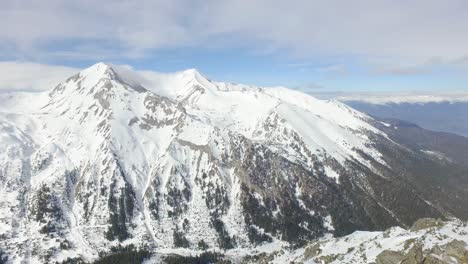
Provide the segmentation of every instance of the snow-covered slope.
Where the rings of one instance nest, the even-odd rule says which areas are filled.
[[[171,263],[177,260],[181,263],[229,263],[244,264],[267,263],[277,264],[290,263],[319,264],[327,263],[334,264],[374,263],[381,264],[406,263],[418,263],[457,264],[468,263],[468,223],[453,219],[449,221],[445,221],[427,218],[419,219],[411,228],[392,227],[384,231],[357,231],[346,236],[336,238],[329,235],[309,242],[304,246],[297,248],[292,248],[287,244],[279,242],[272,242],[255,248],[243,249],[233,249],[218,253],[193,250],[181,250],[183,249],[161,251],[148,258],[145,263]]]
[[[264,261],[271,263],[305,263],[309,264],[322,263],[338,264],[365,263],[437,263],[441,264],[450,263],[466,263],[468,259],[468,224],[457,220],[446,222],[433,219],[420,219],[413,227],[407,230],[399,227],[394,227],[384,231],[367,232],[363,231],[358,231],[344,237],[336,238],[329,236],[312,241],[308,245],[298,249],[292,250],[280,245],[269,245],[262,255],[257,252],[249,252],[250,256],[244,258],[240,263],[257,263]],[[228,258],[237,255],[233,254],[227,254]]]
[[[408,150],[389,140],[385,134],[373,126],[371,118],[336,101],[324,101],[284,88],[260,88],[209,81],[195,70],[155,76],[148,80],[124,68],[99,63],[73,76],[49,91],[37,94],[4,94],[0,96],[0,192],[0,246],[14,262],[42,263],[46,261],[61,261],[71,258],[91,260],[121,243],[148,248],[243,248],[267,241],[281,240],[297,243],[329,233],[345,234],[358,229],[376,229],[398,224],[405,225],[422,216],[456,215],[457,211],[435,201],[426,201],[424,193],[402,184],[407,181],[399,178],[409,170],[391,167],[395,157],[381,150],[391,146],[398,155],[412,155]],[[411,192],[412,201],[404,205],[391,198],[393,189]]]

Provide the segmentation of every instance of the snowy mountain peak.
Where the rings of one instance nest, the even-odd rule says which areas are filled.
[[[192,76],[196,78],[199,77],[204,78],[200,72],[197,69],[193,68],[189,68],[191,69],[187,69],[183,71],[183,74],[188,76]]]
[[[188,69],[183,71],[182,74],[182,78],[190,80],[192,80],[199,83],[200,84],[212,84],[212,82],[196,69],[194,68],[190,69]]]
[[[111,65],[103,62],[99,62],[81,71],[84,75],[93,74],[100,75],[104,75],[113,70]]]
[[[97,81],[106,80],[110,81],[110,80],[118,82],[124,84],[129,84],[133,85],[138,84],[130,77],[128,82],[125,74],[121,74],[118,70],[116,70],[118,66],[113,66],[110,64],[108,64],[101,62],[88,67],[77,74],[83,79],[87,79]]]
[[[183,71],[180,76],[187,84],[190,84],[187,86],[195,86],[211,90],[217,90],[217,88],[215,84],[207,78],[201,74],[198,70],[194,69],[189,69],[184,71]]]
[[[78,74],[82,75],[80,76],[108,78],[116,80],[121,80],[134,79],[137,74],[132,70],[122,65],[116,65],[109,63],[99,62],[85,69],[81,70]],[[131,80],[134,81],[136,80]]]
[[[93,65],[68,78],[66,81],[56,86],[50,94],[53,96],[58,93],[63,94],[74,94],[75,91],[79,91],[82,94],[86,94],[98,92],[98,90],[116,88],[124,88],[128,90],[134,90],[138,92],[143,92],[147,90],[141,85],[141,77],[132,71],[121,66],[115,66],[101,62]]]

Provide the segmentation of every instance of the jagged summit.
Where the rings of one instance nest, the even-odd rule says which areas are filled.
[[[121,65],[116,65],[109,63],[99,62],[70,77],[64,82],[58,85],[53,91],[62,90],[66,85],[73,89],[90,88],[95,88],[99,86],[110,86],[110,83],[122,84],[125,88],[141,92],[149,90],[154,93],[161,96],[165,96],[174,100],[184,97],[195,89],[209,91],[214,91],[218,90],[217,84],[211,81],[204,76],[196,69],[189,69],[171,74],[156,73],[148,77],[134,70],[127,66]]]
[[[109,63],[99,62],[82,70],[77,74],[90,78],[107,78],[116,80],[121,79],[133,79],[138,75],[130,69],[129,69],[124,66],[116,65]]]
[[[81,102],[85,103],[93,99],[99,99],[102,103],[102,99],[119,97],[124,95],[129,92],[136,92],[140,93],[148,91],[141,83],[140,78],[134,73],[119,66],[113,66],[113,65],[100,62],[75,74],[63,82],[57,85],[54,89],[49,92],[51,102],[49,104],[54,104],[54,102],[59,102],[62,106],[64,101],[73,101],[73,104]]]
[[[109,80],[118,81],[124,83],[125,78],[122,78],[121,74],[118,74],[114,67],[110,64],[99,62],[81,71],[67,80],[67,81],[71,80],[76,81],[76,79],[89,81],[88,86],[91,82],[92,79],[96,82],[102,80]]]

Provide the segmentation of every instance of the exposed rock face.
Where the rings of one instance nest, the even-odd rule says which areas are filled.
[[[459,263],[466,263],[468,254],[468,246],[466,242],[458,240],[454,240],[444,245],[438,246],[423,250],[424,245],[416,243],[406,254],[404,251],[385,251],[379,254],[376,258],[376,264],[394,264],[398,263],[405,264],[436,264]]]
[[[400,263],[405,259],[404,255],[400,252],[387,250],[384,250],[383,252],[379,254],[376,258],[376,264],[393,264]]]
[[[439,227],[443,225],[443,221],[438,219],[427,218],[423,218],[421,219],[420,219],[413,224],[410,229],[412,231],[418,231],[424,229],[430,228]]]
[[[0,247],[14,261],[51,262],[72,259],[93,260],[113,247],[130,244],[149,250],[184,248],[192,250],[217,248],[228,249],[246,248],[277,241],[299,246],[327,234],[345,235],[357,230],[380,230],[397,225],[408,227],[421,217],[465,217],[465,208],[459,206],[468,198],[468,180],[462,167],[410,149],[389,139],[385,133],[375,127],[372,119],[338,102],[318,100],[303,94],[284,89],[261,89],[210,82],[194,71],[176,74],[170,84],[171,89],[144,86],[106,64],[98,64],[72,77],[49,92],[41,95],[22,94],[0,99],[5,101],[0,107],[0,195],[5,198],[0,201]],[[321,256],[331,262],[335,256]]]
[[[406,230],[399,228],[392,228],[383,232],[357,232],[341,238],[322,238],[314,241],[302,248],[291,251],[280,249],[268,254],[261,254],[262,259],[269,259],[269,263],[365,263],[388,264],[422,264],[435,263],[439,264],[460,263],[467,263],[468,249],[468,224],[458,221],[444,222],[434,219],[423,219],[418,222],[437,222],[437,226],[416,230]],[[249,258],[244,258],[245,263],[256,263]]]

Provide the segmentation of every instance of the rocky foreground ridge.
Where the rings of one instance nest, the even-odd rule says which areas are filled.
[[[194,263],[206,261],[214,263],[240,263],[244,264],[257,263],[277,263],[316,264],[364,263],[385,264],[461,264],[468,263],[468,223],[457,220],[445,221],[429,218],[419,219],[409,230],[398,227],[393,227],[384,231],[372,232],[358,231],[346,236],[338,238],[328,237],[317,239],[310,242],[305,246],[297,249],[291,249],[289,245],[274,244],[265,245],[254,250],[242,252],[232,250],[224,252],[213,252],[209,253],[197,252],[185,252],[163,254],[149,258],[146,263]]]

